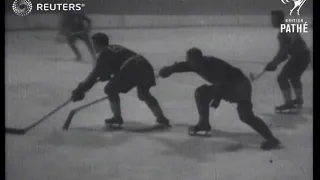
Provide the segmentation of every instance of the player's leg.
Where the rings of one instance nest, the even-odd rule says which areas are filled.
[[[258,117],[254,115],[253,110],[253,106],[251,101],[252,91],[251,81],[244,76],[242,79],[238,79],[235,83],[229,85],[229,88],[226,88],[225,93],[223,97],[223,99],[232,103],[236,103],[237,105],[237,109],[240,120],[248,125],[256,131],[264,138],[267,140],[265,142],[261,144],[261,148],[264,149],[270,149],[274,148],[279,145],[280,142],[274,137],[270,130],[264,122]]]
[[[132,63],[128,62],[111,80],[110,79],[107,85],[105,86],[104,91],[108,96],[109,101],[111,109],[111,110],[114,115],[112,118],[108,119],[105,120],[105,123],[109,125],[112,124],[117,124],[122,125],[123,121],[121,113],[120,99],[119,94],[122,93],[126,93],[132,89],[136,84],[135,78],[133,73],[132,72]]]
[[[262,136],[266,141],[261,144],[261,149],[266,149],[264,150],[272,149],[278,147],[280,143],[278,139],[274,137],[274,136],[268,127],[259,117],[255,116],[252,110],[252,103],[249,101],[243,101],[238,103],[237,112],[238,110],[239,117],[241,121],[247,124]]]
[[[120,125],[124,123],[123,122],[121,111],[120,100],[118,88],[116,87],[118,83],[118,82],[112,80],[105,86],[104,91],[108,97],[109,102],[111,110],[113,114],[113,117],[110,118],[105,120],[105,123],[108,124],[116,124]]]
[[[82,57],[80,52],[77,47],[76,44],[77,37],[75,36],[71,36],[73,35],[69,36],[66,37],[67,43],[70,47],[73,52],[76,56],[75,60],[78,61],[80,61]]]
[[[291,70],[291,64],[289,61],[283,68],[278,76],[277,80],[284,99],[284,104],[276,107],[276,111],[280,111],[289,109],[293,108],[292,99],[291,87],[290,85],[289,78]]]
[[[86,45],[88,49],[90,54],[91,54],[92,57],[94,62],[92,63],[95,64],[96,62],[96,55],[94,50],[93,45],[91,41],[90,37],[88,33],[83,33],[81,36],[81,38],[84,42]]]
[[[303,87],[301,82],[301,78],[303,74],[306,70],[310,62],[310,54],[308,53],[306,53],[300,57],[296,57],[298,58],[302,58],[298,60],[297,63],[293,64],[289,78],[292,86],[294,90],[295,96],[296,94],[296,99],[293,100],[293,104],[297,107],[301,107],[303,104]]]
[[[216,93],[216,90],[214,86],[205,85],[201,85],[203,86],[198,87],[195,92],[195,98],[199,119],[198,123],[196,125],[189,128],[189,132],[191,132],[195,133],[199,131],[203,131],[207,132],[211,130],[211,126],[209,120],[209,105],[211,101],[214,97]]]
[[[141,56],[137,56],[135,59],[136,63],[137,77],[138,75],[137,82],[137,92],[138,98],[142,101],[144,101],[149,108],[157,119],[156,118],[157,123],[169,126],[169,121],[165,116],[157,100],[150,92],[150,88],[156,85],[155,79],[154,70],[152,66],[145,58]]]
[[[137,91],[139,100],[144,101],[151,111],[156,118],[156,122],[163,125],[170,126],[170,123],[168,118],[166,118],[156,98],[150,93],[149,89],[145,88],[140,88],[138,87]]]

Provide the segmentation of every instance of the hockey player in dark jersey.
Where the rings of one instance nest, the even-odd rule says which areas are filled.
[[[217,108],[222,100],[237,104],[238,113],[241,121],[247,124],[260,134],[260,135],[267,140],[261,144],[261,148],[265,150],[276,148],[278,147],[280,143],[278,139],[274,137],[272,133],[265,123],[253,113],[251,100],[252,88],[249,80],[240,69],[236,68],[217,58],[210,56],[203,56],[202,52],[197,48],[192,48],[187,51],[186,62],[179,62],[161,69],[158,76],[165,78],[169,77],[172,73],[181,72],[192,72],[196,73],[211,84],[209,85],[203,85],[197,88],[195,92],[195,99],[199,115],[199,120],[196,126],[189,127],[189,133],[196,133],[199,131],[203,131],[207,132],[211,130],[211,127],[209,121],[209,106]]]
[[[126,93],[136,86],[137,88],[137,94],[139,99],[147,104],[156,118],[156,122],[162,126],[169,127],[169,121],[164,115],[158,102],[150,92],[150,88],[156,85],[153,66],[142,56],[120,45],[109,45],[109,40],[108,36],[102,33],[97,33],[92,36],[94,47],[99,56],[95,67],[86,79],[78,85],[78,86],[72,93],[72,100],[75,101],[83,100],[85,92],[92,88],[95,83],[99,81],[102,82],[109,81],[107,85],[105,86],[104,91],[108,96],[111,109],[114,115],[112,118],[105,120],[106,125],[110,126],[115,125],[122,125],[123,121],[121,113],[120,100],[119,93]]]
[[[64,12],[61,17],[60,22],[60,29],[59,34],[60,36],[64,36],[67,42],[67,43],[75,54],[76,56],[75,60],[78,61],[82,60],[82,57],[80,52],[76,46],[76,40],[80,40],[84,41],[89,50],[90,54],[91,54],[94,62],[96,58],[94,50],[92,44],[90,40],[90,36],[89,34],[91,30],[91,21],[85,14],[77,12]]]
[[[278,32],[278,38],[280,47],[278,52],[272,61],[268,63],[264,70],[269,71],[275,71],[278,65],[283,62],[287,60],[287,62],[278,76],[278,83],[282,92],[284,99],[284,104],[276,107],[276,112],[279,112],[296,108],[300,108],[303,104],[303,89],[301,81],[301,77],[303,73],[307,68],[311,60],[310,52],[305,42],[302,37],[299,33],[284,33]],[[281,11],[271,11],[272,21],[273,27],[280,29],[280,25],[285,23],[285,14]],[[295,94],[296,99],[292,99],[291,88],[292,86]]]

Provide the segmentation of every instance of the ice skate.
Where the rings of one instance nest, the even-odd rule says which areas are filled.
[[[297,113],[299,112],[299,108],[296,107],[294,103],[290,102],[288,103],[286,103],[282,105],[276,107],[275,110],[276,113]]]
[[[211,133],[211,128],[210,124],[197,124],[197,125],[189,127],[188,132],[189,135],[195,136],[199,135],[197,136],[209,136],[211,135],[210,131]]]
[[[279,149],[280,147],[280,141],[277,139],[271,139],[273,140],[268,140],[262,143],[260,147],[262,150],[266,150]]]
[[[303,105],[303,100],[301,99],[294,99],[296,100],[292,100],[292,103],[294,107],[298,109],[302,109]]]
[[[166,127],[171,127],[169,120],[165,117],[158,117],[156,120],[156,121],[158,124],[158,125]]]
[[[107,128],[112,129],[121,129],[122,123],[123,125],[123,121],[122,117],[115,117],[115,116],[109,119],[106,119],[105,122],[105,126],[106,124]]]

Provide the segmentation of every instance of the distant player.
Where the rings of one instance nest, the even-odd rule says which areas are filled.
[[[271,62],[269,62],[265,68],[266,71],[275,71],[278,65],[288,59],[282,70],[278,76],[278,83],[282,92],[284,99],[284,104],[276,107],[276,111],[279,112],[296,108],[301,108],[303,104],[303,89],[301,81],[301,77],[303,73],[307,68],[311,60],[310,52],[305,42],[299,33],[284,33],[278,32],[278,38],[280,46],[277,54]],[[272,11],[271,14],[272,19],[272,23],[274,27],[280,29],[280,25],[285,23],[285,14],[281,11]],[[291,85],[292,86],[296,96],[295,100],[292,98],[291,89]]]
[[[204,56],[199,48],[192,48],[187,51],[186,62],[179,62],[167,67],[162,68],[159,73],[161,77],[165,78],[169,77],[172,73],[181,72],[192,72],[196,73],[211,84],[209,85],[203,85],[197,88],[195,92],[195,99],[199,115],[200,116],[197,125],[193,126],[189,128],[189,133],[196,133],[199,131],[203,131],[207,132],[211,130],[209,119],[209,106],[216,108],[219,106],[221,99],[232,103],[236,103],[239,116],[241,121],[247,124],[261,135],[261,136],[267,140],[261,144],[261,148],[265,150],[276,148],[278,147],[280,143],[278,139],[274,137],[272,133],[267,126],[261,119],[254,115],[252,108],[251,96],[252,90],[251,84],[248,78],[244,75],[240,69],[236,68],[217,58],[210,56]]]
[[[64,12],[61,17],[59,35],[60,35],[64,36],[68,44],[69,45],[76,56],[75,60],[81,62],[82,58],[81,54],[76,45],[76,40],[80,40],[84,41],[89,50],[90,54],[91,54],[94,61],[96,59],[94,50],[91,42],[89,32],[90,34],[92,24],[90,19],[83,13],[77,12]]]
[[[157,123],[166,127],[170,126],[169,121],[164,115],[158,102],[150,92],[150,88],[156,85],[153,66],[142,56],[120,45],[110,45],[108,35],[101,33],[97,33],[92,36],[94,47],[99,56],[95,67],[86,79],[78,85],[78,86],[72,93],[72,100],[75,101],[83,100],[85,92],[92,88],[95,83],[99,81],[102,82],[109,81],[107,85],[105,86],[104,91],[108,96],[111,109],[114,115],[112,118],[104,120],[107,126],[112,127],[112,125],[117,125],[121,126],[123,122],[120,105],[120,100],[119,93],[126,93],[136,86],[137,88],[137,94],[139,99],[147,104],[156,118]]]

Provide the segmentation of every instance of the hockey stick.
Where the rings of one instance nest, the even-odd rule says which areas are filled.
[[[264,70],[262,71],[261,72],[257,74],[251,73],[250,72],[249,77],[252,82],[257,80],[267,71]]]
[[[68,99],[67,101],[60,105],[56,108],[43,117],[41,119],[27,127],[23,129],[19,128],[5,128],[5,133],[11,134],[22,135],[26,133],[30,130],[37,126],[38,125],[52,115],[71,102],[71,99]]]
[[[25,129],[13,128],[7,128],[6,126],[5,131],[5,133],[8,134],[22,135],[26,133]]]
[[[63,126],[63,130],[68,130],[71,123],[72,119],[77,112],[83,109],[92,105],[100,102],[108,98],[107,96],[102,98],[101,98],[91,102],[92,103],[89,103],[74,109],[70,111],[70,112]]]

